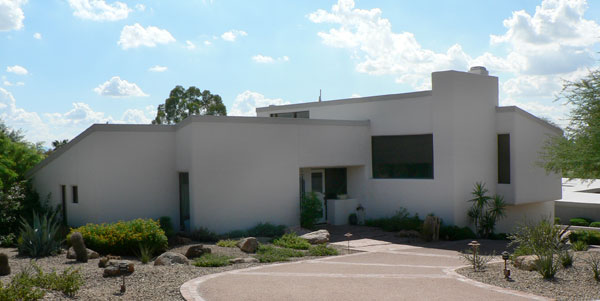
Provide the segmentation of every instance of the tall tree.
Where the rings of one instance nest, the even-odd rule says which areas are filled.
[[[542,156],[543,164],[546,170],[561,174],[565,177],[595,179],[600,178],[600,70],[594,70],[580,80],[565,82],[559,100],[563,100],[573,105],[570,115],[570,121],[564,135],[551,138],[545,147]]]
[[[222,101],[221,97],[217,94],[212,95],[208,89],[203,91],[193,86],[189,87],[186,91],[183,86],[177,85],[170,93],[164,104],[159,104],[156,117],[151,124],[175,124],[192,115],[210,115],[227,116],[226,108]]]

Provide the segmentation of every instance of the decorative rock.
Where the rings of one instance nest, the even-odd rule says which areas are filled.
[[[110,260],[108,257],[103,257],[99,259],[98,266],[100,268],[105,268],[107,267]]]
[[[118,266],[107,266],[103,271],[103,277],[108,277],[119,276],[120,274],[120,272]]]
[[[301,236],[299,237],[306,239],[312,244],[321,244],[329,242],[330,234],[327,230],[320,230],[308,233]]]
[[[98,253],[92,250],[86,248],[88,257],[88,259],[95,259],[100,257]],[[76,259],[76,254],[73,248],[74,247],[70,247],[67,252],[67,259]]]
[[[247,257],[243,258],[237,258],[231,259],[228,261],[232,264],[245,263],[257,263],[260,261],[256,258],[250,257]]]
[[[191,244],[193,241],[190,239],[182,236],[176,235],[168,239],[168,242],[169,246],[173,246]]]
[[[418,231],[414,230],[401,230],[395,234],[395,236],[404,238],[416,238],[420,237],[420,233]]]
[[[303,228],[299,226],[292,226],[294,227],[289,227],[285,229],[285,233],[294,233],[298,235],[303,235],[311,232],[310,230]]]
[[[79,262],[87,262],[88,260],[88,256],[87,249],[85,246],[84,241],[82,236],[80,232],[75,232],[71,235],[70,240],[71,244],[75,252],[76,256],[76,260]]]
[[[520,256],[516,257],[513,261],[513,264],[516,268],[527,271],[532,271],[536,270],[537,258],[537,256],[533,255],[528,255],[524,256]]]
[[[110,261],[106,267],[103,272],[103,276],[106,277],[111,277],[115,276],[128,275],[134,272],[135,268],[133,263],[129,261],[125,260],[120,260],[122,261]],[[125,264],[127,267],[127,271],[125,272],[121,272],[120,268],[119,268],[121,264]],[[109,259],[104,257],[104,259],[110,260]]]
[[[8,257],[6,254],[2,253],[0,253],[0,276],[2,276],[9,275],[11,272],[10,266],[8,261]]]
[[[185,256],[189,259],[190,259],[202,256],[202,255],[207,253],[211,253],[211,249],[210,248],[206,248],[201,244],[197,244],[199,245],[193,245],[188,248],[185,254]]]
[[[258,242],[256,238],[252,237],[248,237],[243,239],[238,242],[238,246],[243,252],[250,253],[255,253],[258,248]]]
[[[190,263],[189,262],[188,258],[181,254],[173,252],[166,252],[162,254],[153,262],[155,266],[167,265],[182,264],[188,265]]]
[[[120,260],[118,261],[110,261],[108,264],[108,266],[114,266],[118,267],[122,264],[125,264],[127,267],[127,273],[133,273],[135,269],[134,267],[134,263],[130,262],[132,261],[124,260]]]

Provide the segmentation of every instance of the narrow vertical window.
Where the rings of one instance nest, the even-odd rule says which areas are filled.
[[[499,134],[498,137],[498,183],[503,184],[510,184],[510,134]]]
[[[78,199],[78,186],[72,186],[72,201],[73,203],[77,203],[79,202]]]
[[[62,185],[60,186],[61,190],[61,200],[62,214],[63,222],[66,226],[67,222],[66,203],[67,203],[66,196],[66,185]]]

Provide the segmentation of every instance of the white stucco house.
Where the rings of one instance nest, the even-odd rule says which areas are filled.
[[[561,176],[547,173],[537,165],[538,153],[549,135],[562,135],[560,129],[516,107],[500,107],[498,103],[498,78],[489,75],[484,67],[473,67],[469,72],[445,71],[432,73],[432,89],[426,91],[257,108],[257,117],[231,117],[193,116],[176,125],[135,125],[95,124],[54,153],[28,173],[41,196],[50,193],[53,204],[64,204],[69,224],[75,226],[90,222],[96,223],[145,217],[171,216],[175,224],[187,228],[205,227],[217,232],[248,228],[259,222],[290,225],[299,225],[299,199],[301,193],[311,191],[323,192],[327,210],[321,222],[344,224],[359,203],[365,208],[367,218],[390,216],[401,207],[424,216],[431,213],[441,217],[446,224],[467,225],[468,200],[475,182],[484,181],[491,193],[501,193],[509,205],[508,216],[497,229],[507,231],[523,218],[554,217],[554,200],[561,199]],[[347,194],[347,200],[337,200],[338,194]]]

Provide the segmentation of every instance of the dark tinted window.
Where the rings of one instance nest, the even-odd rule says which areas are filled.
[[[309,111],[299,111],[297,112],[292,112],[278,113],[274,113],[270,114],[270,117],[290,118],[309,118]]]
[[[433,179],[433,134],[426,134],[424,135],[384,136],[372,136],[372,165],[374,178],[404,178],[427,179]]]
[[[76,186],[72,186],[72,199],[73,203],[78,203],[78,187]]]
[[[505,184],[510,184],[510,134],[499,134],[498,137],[498,183]]]

